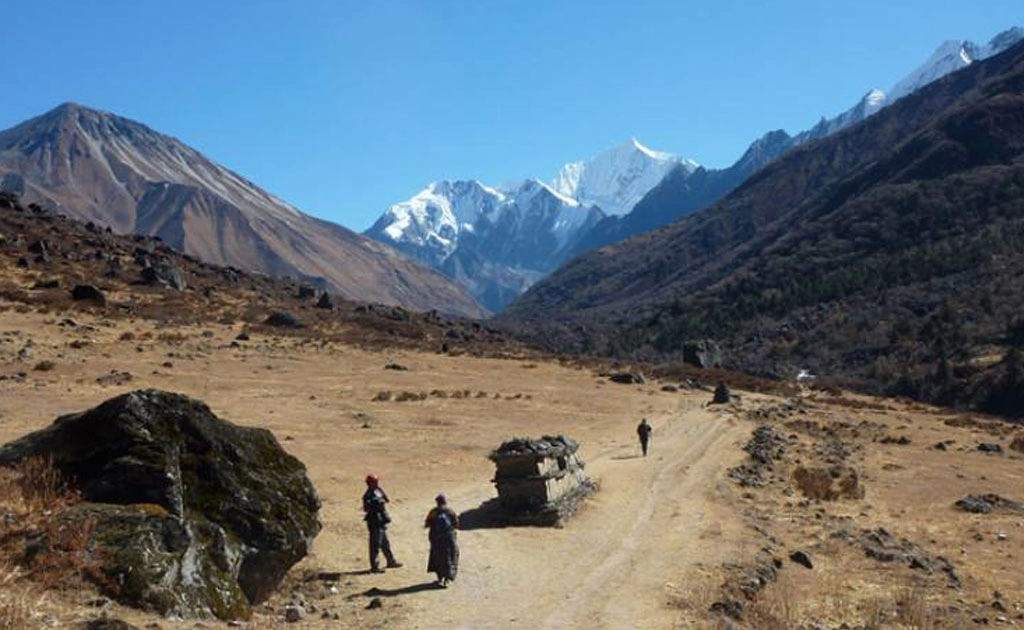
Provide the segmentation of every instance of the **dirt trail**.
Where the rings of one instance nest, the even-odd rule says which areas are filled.
[[[411,627],[504,628],[508,627],[671,628],[678,619],[679,611],[665,606],[670,586],[682,578],[703,555],[701,534],[714,524],[706,491],[731,459],[723,456],[729,444],[741,439],[747,429],[731,420],[726,413],[704,409],[693,399],[682,401],[678,412],[656,420],[652,454],[645,459],[634,444],[610,448],[587,459],[590,473],[601,482],[601,491],[561,530],[528,528],[478,529],[460,533],[464,564],[456,585],[444,593],[424,587],[428,577],[417,578],[422,567],[390,573],[388,577],[402,575],[408,586],[382,590],[384,595],[401,601],[406,623]],[[475,506],[492,495],[493,489],[474,485],[451,493],[458,506]],[[412,566],[425,556],[426,543],[403,551]],[[396,521],[417,516],[396,511]]]
[[[745,456],[738,447],[750,429],[722,412],[703,408],[706,392],[665,392],[658,387],[613,385],[588,371],[553,364],[395,352],[385,355],[339,346],[318,348],[257,336],[239,349],[230,346],[238,331],[227,326],[213,331],[131,324],[135,341],[122,341],[126,328],[76,313],[81,329],[67,330],[37,315],[6,312],[0,322],[0,372],[31,371],[15,353],[32,340],[33,361],[52,358],[58,366],[52,372],[31,372],[27,383],[0,381],[0,443],[47,425],[59,415],[84,409],[129,389],[153,387],[181,392],[204,400],[225,420],[272,429],[286,449],[305,463],[323,501],[321,530],[311,556],[292,572],[297,577],[310,570],[342,574],[333,592],[313,595],[319,609],[296,627],[315,629],[343,626],[372,628],[673,627],[680,612],[666,605],[701,562],[717,567],[736,540],[726,506],[711,499],[726,467]],[[469,529],[460,533],[463,560],[457,584],[445,591],[434,589],[425,568],[428,546],[422,520],[436,492],[445,491],[458,511],[472,510],[495,495],[487,452],[507,437],[561,432],[580,440],[589,471],[603,487],[563,529],[537,528]],[[406,568],[381,575],[366,575],[366,533],[358,500],[367,471],[379,472],[393,500],[391,540]],[[379,391],[432,392],[436,389],[450,394],[413,403],[373,402]],[[645,414],[655,428],[651,456],[641,459],[632,427]],[[107,388],[96,380],[115,369],[135,375],[131,383]],[[115,614],[140,626],[155,620],[151,615],[118,607]],[[284,588],[279,596],[259,613],[275,619],[291,594]],[[366,610],[370,588],[385,601],[382,609]],[[164,628],[191,628],[193,623],[159,620]],[[392,360],[409,367],[408,372],[382,369]],[[78,350],[68,344],[82,337],[89,343]],[[186,341],[161,340],[170,331]],[[338,620],[320,618],[324,612],[341,615]]]

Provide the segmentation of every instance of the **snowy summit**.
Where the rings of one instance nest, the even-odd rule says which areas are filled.
[[[608,215],[623,215],[629,213],[642,197],[661,181],[671,169],[680,163],[691,171],[700,166],[694,161],[668,153],[650,150],[635,139],[603,152],[588,161],[573,162],[564,166],[554,177],[552,185],[556,191],[585,205],[595,205]]]

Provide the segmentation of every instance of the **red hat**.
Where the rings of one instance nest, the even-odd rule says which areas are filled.
[[[379,477],[375,474],[367,474],[365,481],[367,485],[377,485],[379,482]]]

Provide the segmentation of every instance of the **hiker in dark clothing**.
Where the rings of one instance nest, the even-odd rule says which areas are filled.
[[[429,530],[430,552],[427,570],[437,575],[437,584],[442,587],[447,587],[456,577],[459,559],[459,548],[457,538],[457,530],[459,526],[458,515],[448,506],[446,497],[442,494],[436,497],[437,506],[430,511],[426,517],[425,526]]]
[[[386,507],[389,499],[384,491],[379,485],[379,480],[376,475],[371,474],[366,477],[367,489],[363,496],[363,509],[365,513],[364,519],[367,525],[369,534],[369,553],[371,572],[380,573],[384,572],[379,565],[378,556],[382,551],[387,562],[387,568],[398,568],[404,565],[396,560],[392,552],[387,534],[387,527],[391,520]]]
[[[650,436],[653,431],[652,427],[648,424],[646,419],[642,419],[636,430],[639,438],[643,454],[646,458],[648,451]]]

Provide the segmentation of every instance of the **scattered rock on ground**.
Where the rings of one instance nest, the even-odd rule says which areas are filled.
[[[114,369],[111,372],[96,379],[97,383],[103,386],[117,386],[125,384],[133,380],[134,376],[130,373],[125,371],[121,371]]]
[[[953,564],[943,556],[932,556],[906,538],[898,538],[885,529],[880,527],[872,530],[862,530],[856,534],[844,529],[833,533],[832,537],[860,547],[868,557],[883,563],[896,562],[904,563],[912,569],[933,573],[940,572],[945,573],[953,586],[959,588],[962,582]]]
[[[304,324],[292,313],[285,311],[276,311],[267,317],[264,323],[270,326],[285,328],[291,328],[296,329],[304,327]]]
[[[760,425],[754,430],[752,439],[745,445],[744,449],[748,453],[750,461],[729,470],[730,477],[743,487],[763,487],[767,482],[764,476],[766,472],[774,471],[776,463],[783,458],[788,442],[769,425]]]
[[[54,289],[60,288],[60,279],[42,279],[38,280],[34,283],[32,288],[37,290]]]
[[[329,293],[324,292],[317,301],[315,305],[317,308],[324,309],[333,309],[335,305]]]
[[[814,567],[811,556],[806,551],[800,550],[796,550],[791,553],[789,557],[792,562],[803,566],[808,569],[813,569]]]
[[[730,402],[732,397],[731,392],[727,385],[723,382],[718,384],[716,387],[713,395],[712,404],[725,404]]]
[[[286,622],[292,623],[296,623],[304,619],[306,613],[302,606],[292,604],[285,607],[284,612],[284,618]]]
[[[1024,506],[1020,503],[1012,501],[995,494],[986,494],[982,495],[969,495],[957,501],[954,505],[967,512],[981,514],[987,514],[995,512],[1020,512],[1024,511]]]
[[[610,375],[608,378],[613,382],[621,384],[643,384],[645,380],[644,376],[639,373],[634,373],[624,372]]]
[[[1001,445],[997,443],[982,443],[978,445],[978,451],[986,453],[995,454],[1002,454],[1003,450]]]
[[[90,302],[101,306],[106,304],[106,296],[102,291],[93,285],[76,285],[72,290],[71,294],[73,301],[79,301]]]
[[[906,445],[911,444],[911,440],[909,437],[905,436],[896,437],[892,436],[886,436],[879,440],[879,443],[885,444]]]
[[[112,618],[103,617],[82,622],[76,627],[80,630],[138,630],[138,627],[121,620]]]

